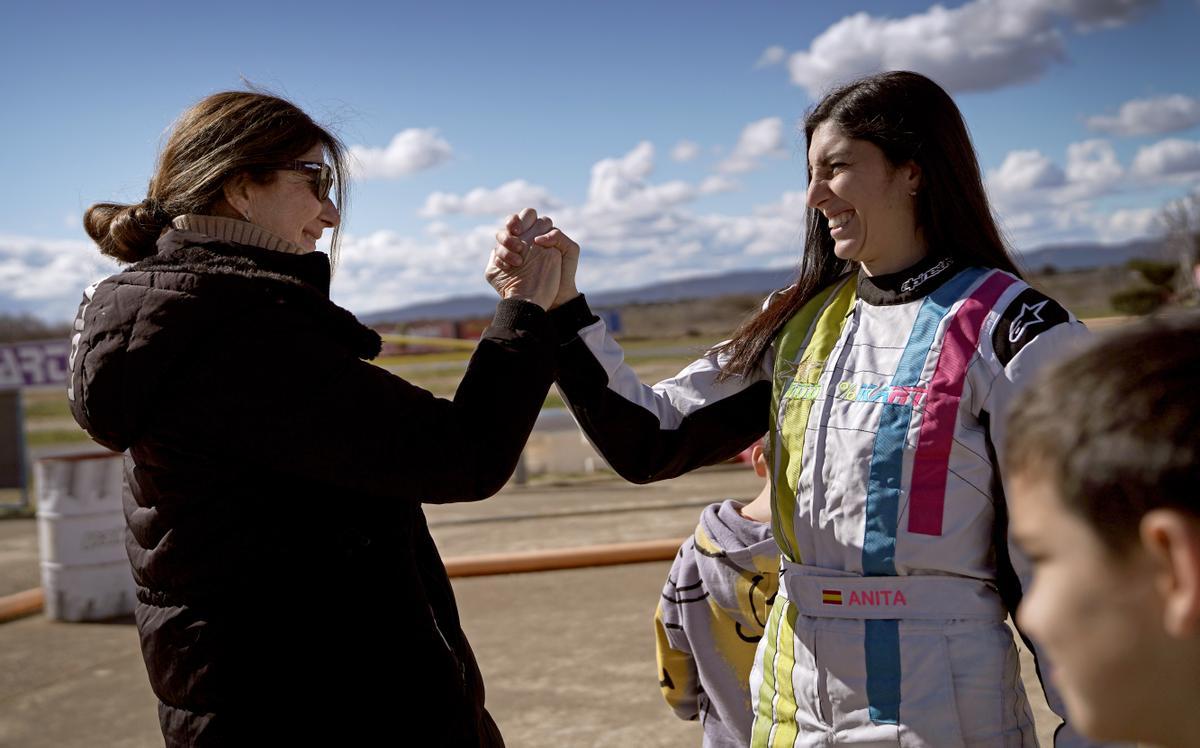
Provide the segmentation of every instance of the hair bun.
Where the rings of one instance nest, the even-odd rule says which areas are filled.
[[[152,226],[156,225],[162,227],[169,223],[171,218],[156,199],[148,197],[133,207],[136,218],[141,222]]]
[[[148,198],[134,205],[111,203],[99,203],[92,206],[85,214],[83,222],[85,230],[98,245],[102,253],[123,262],[135,262],[156,254],[156,239],[170,222],[170,216],[155,199]]]

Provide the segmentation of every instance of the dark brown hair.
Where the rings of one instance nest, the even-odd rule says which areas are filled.
[[[1059,362],[1040,373],[1009,413],[1003,470],[1049,480],[1067,509],[1083,518],[1115,554],[1128,550],[1137,542],[1141,518],[1154,508],[1175,508],[1200,518],[1200,387],[1200,314],[1194,313],[1138,324],[1099,340],[1080,353]]]
[[[348,194],[346,149],[339,139],[286,99],[253,91],[231,91],[209,95],[184,112],[173,126],[161,152],[144,201],[133,205],[105,202],[89,207],[82,222],[89,236],[99,245],[101,252],[124,262],[134,262],[155,254],[155,240],[174,217],[191,213],[210,214],[222,197],[226,181],[243,174],[259,183],[268,183],[277,176],[272,166],[293,160],[320,143],[333,170],[335,201],[344,216]],[[339,226],[332,233],[332,252],[335,260],[340,236]]]
[[[961,114],[951,97],[931,79],[913,72],[895,71],[862,78],[831,92],[805,117],[806,149],[817,127],[829,121],[848,137],[868,141],[879,147],[893,167],[914,161],[921,169],[921,187],[916,198],[916,223],[922,230],[931,254],[956,258],[961,266],[972,265],[1002,269],[1020,275],[995,223],[985,193],[976,155]],[[783,325],[821,290],[852,269],[853,263],[836,258],[826,217],[818,210],[807,208],[805,245],[795,286],[786,293],[776,295],[769,305],[741,326],[733,338],[719,349],[727,358],[721,377],[744,376],[756,368]]]

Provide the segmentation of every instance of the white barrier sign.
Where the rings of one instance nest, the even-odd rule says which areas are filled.
[[[64,340],[20,343],[0,346],[0,390],[19,389],[23,387],[54,385],[66,385],[69,377],[68,357],[69,353],[69,342]]]

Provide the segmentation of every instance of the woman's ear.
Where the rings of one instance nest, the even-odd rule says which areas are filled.
[[[921,189],[921,181],[922,171],[920,166],[914,160],[910,160],[901,167],[900,174],[905,180],[905,184],[906,190],[911,196],[915,196]]]
[[[1141,519],[1139,531],[1142,547],[1152,560],[1155,588],[1162,601],[1163,624],[1167,634],[1178,639],[1200,636],[1200,519],[1174,509],[1164,508],[1150,511]]]
[[[252,183],[247,174],[241,173],[227,179],[222,189],[224,201],[242,220],[251,221],[251,205],[252,201],[251,190]]]

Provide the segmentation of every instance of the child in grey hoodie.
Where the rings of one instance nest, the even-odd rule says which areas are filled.
[[[751,463],[765,484],[757,497],[747,505],[730,499],[704,508],[694,535],[683,543],[671,568],[655,617],[660,686],[666,701],[681,719],[702,721],[705,748],[749,745],[753,718],[749,681],[755,655],[778,586],[779,552],[771,533],[770,484],[761,442],[751,448]]]

